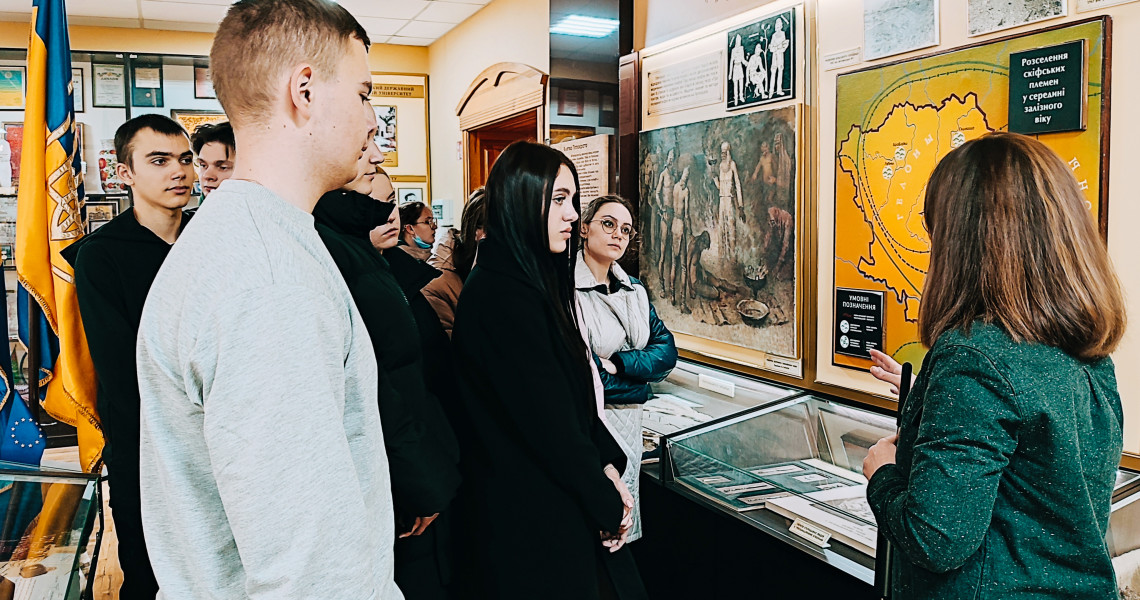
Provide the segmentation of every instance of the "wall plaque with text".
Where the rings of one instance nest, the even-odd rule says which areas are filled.
[[[1010,54],[1009,97],[1009,131],[1024,134],[1034,134],[1085,130],[1087,125],[1087,68],[1085,39]]]

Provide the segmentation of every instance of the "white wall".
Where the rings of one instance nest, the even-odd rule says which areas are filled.
[[[434,201],[451,200],[453,222],[458,222],[464,199],[464,169],[457,148],[462,139],[456,107],[467,88],[484,69],[501,62],[516,62],[526,64],[544,72],[549,72],[549,2],[545,0],[494,0],[466,21],[429,46],[430,120],[432,192]]]

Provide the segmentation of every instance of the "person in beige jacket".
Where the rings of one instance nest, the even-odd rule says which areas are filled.
[[[453,228],[445,232],[428,260],[428,264],[443,272],[443,275],[433,280],[421,291],[438,315],[444,329],[450,337],[454,320],[455,309],[466,278],[474,264],[478,243],[485,237],[484,226],[486,213],[484,199],[484,191],[481,186],[471,194],[465,207],[461,221],[461,231]]]

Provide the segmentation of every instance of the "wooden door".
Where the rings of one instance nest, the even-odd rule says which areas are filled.
[[[467,131],[467,189],[468,193],[484,184],[492,166],[499,156],[508,145],[519,140],[537,140],[537,135],[539,114],[537,110],[530,110],[506,119]]]

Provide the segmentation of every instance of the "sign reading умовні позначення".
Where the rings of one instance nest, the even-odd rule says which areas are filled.
[[[880,291],[836,288],[835,313],[834,352],[856,357],[870,359],[869,350],[883,350],[884,294]]]
[[[1009,131],[1024,134],[1034,134],[1085,130],[1087,118],[1087,67],[1085,39],[1062,44],[1010,54],[1009,95]]]

